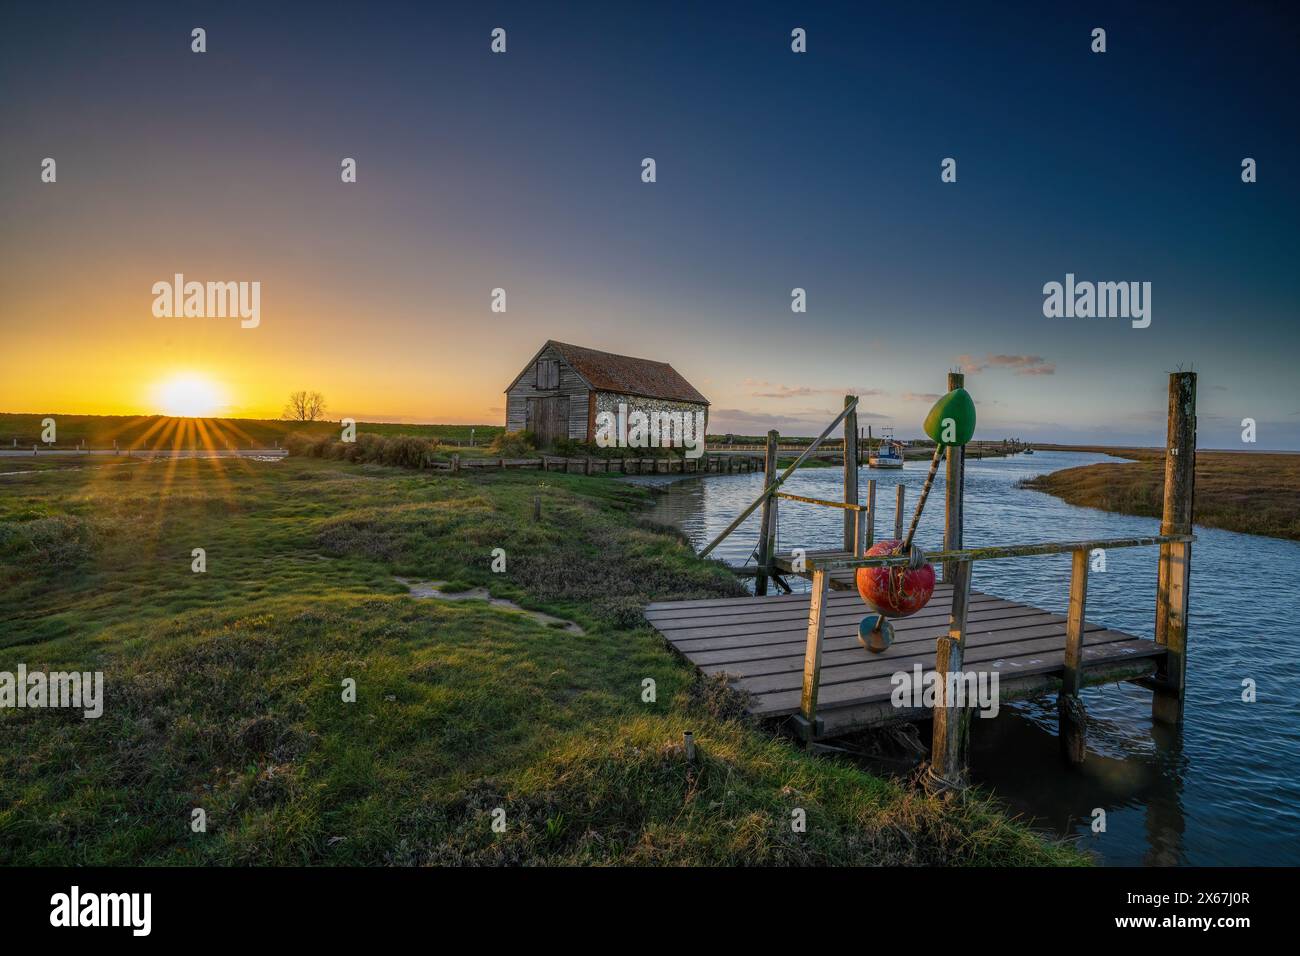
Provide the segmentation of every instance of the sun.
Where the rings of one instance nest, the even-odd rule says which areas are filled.
[[[223,403],[219,388],[207,378],[194,374],[178,374],[156,385],[157,401],[162,414],[174,417],[214,417]]]

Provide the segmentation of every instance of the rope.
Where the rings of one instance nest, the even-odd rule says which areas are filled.
[[[915,512],[902,547],[902,552],[910,552],[913,539],[927,499],[934,481],[942,454],[944,446],[936,443],[936,446],[928,474],[920,495]]]

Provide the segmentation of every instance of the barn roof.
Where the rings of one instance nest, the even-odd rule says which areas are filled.
[[[669,364],[640,358],[630,357],[549,340],[546,344],[555,349],[561,356],[594,390],[622,393],[642,397],[709,405],[709,401]]]

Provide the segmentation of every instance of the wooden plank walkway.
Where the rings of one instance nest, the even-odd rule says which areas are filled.
[[[706,675],[728,674],[732,686],[751,695],[749,711],[759,717],[778,717],[795,713],[799,706],[806,645],[810,594],[651,603],[645,611],[647,620],[683,655]],[[953,588],[940,584],[928,606],[915,616],[894,622],[896,641],[884,654],[870,654],[857,641],[857,625],[867,609],[855,592],[831,591],[828,598],[818,709],[826,736],[927,714],[893,707],[891,675],[919,664],[926,673],[935,667],[936,640],[947,631]],[[1064,665],[1066,618],[1035,607],[971,591],[964,670],[998,672],[1001,699],[1053,689]],[[1084,632],[1083,669],[1086,683],[1150,676],[1166,651],[1154,642],[1088,623]]]

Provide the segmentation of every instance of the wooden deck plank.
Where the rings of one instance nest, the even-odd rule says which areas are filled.
[[[746,628],[744,623],[731,624],[721,628],[658,629],[683,651],[698,651],[742,647],[756,647],[798,639],[798,629],[784,622],[778,625],[758,622]],[[1009,606],[979,607],[977,622],[1047,614],[1034,608]],[[865,608],[850,614],[836,614],[828,616],[828,626],[836,629],[835,636],[846,634],[856,635],[859,622],[865,613]],[[910,631],[927,627],[946,626],[946,613],[908,622],[906,627],[896,627],[896,634],[902,637]]]
[[[733,656],[744,651],[707,652],[691,655],[692,662],[706,673],[728,673],[747,677],[798,669],[792,662],[795,647],[791,645],[777,645],[761,649],[767,654],[761,657]],[[834,643],[828,640],[824,644],[824,659],[828,668],[841,663],[855,663],[861,661],[863,649],[854,635],[850,638],[837,638]],[[996,632],[998,637],[1005,643],[1044,637],[1064,637],[1064,626],[1059,623],[1048,623]],[[934,655],[934,642],[941,634],[937,633],[915,645],[920,650],[896,643],[889,653],[899,656],[915,653]],[[1089,625],[1088,632],[1104,630],[1101,625]]]
[[[822,687],[818,707],[826,709],[859,705],[888,700],[893,689],[888,676]],[[1150,640],[1131,638],[1123,641],[1083,647],[1084,668],[1108,661],[1161,656],[1165,650]],[[1023,676],[1054,673],[1064,669],[1064,647],[1058,651],[989,662],[987,669],[997,668],[999,674],[1008,673]],[[761,716],[775,716],[793,713],[798,709],[800,692],[781,691],[756,696],[749,712]]]
[[[805,593],[771,596],[761,599],[763,607],[757,608],[753,606],[756,598],[739,599],[742,603],[729,606],[677,609],[670,607],[649,607],[643,612],[648,620],[659,622],[706,622],[711,618],[722,618],[739,615],[747,618],[756,614],[779,615],[794,618],[802,616],[806,618],[809,594]],[[828,596],[828,607],[861,607],[861,599],[855,594],[838,592]],[[951,598],[951,585],[937,585],[931,603]],[[976,596],[981,592],[971,592]]]

